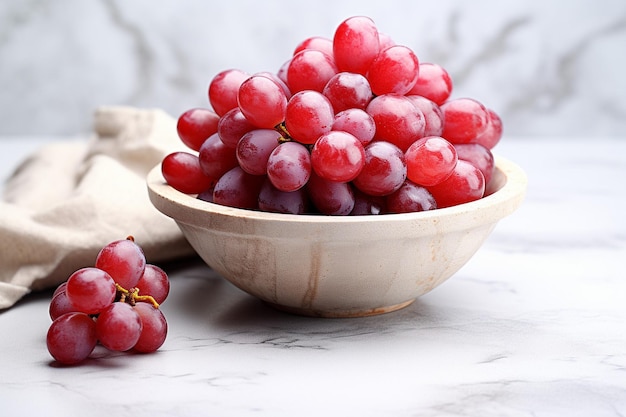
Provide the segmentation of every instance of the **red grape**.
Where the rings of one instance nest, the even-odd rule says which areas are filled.
[[[307,190],[312,203],[320,213],[328,215],[349,215],[353,209],[355,204],[355,200],[353,192],[349,183],[329,181],[322,178],[313,173],[307,184]]]
[[[380,49],[379,38],[379,33],[375,24],[370,18],[363,16],[356,16],[347,19],[340,24],[336,29],[333,39],[333,49],[335,61],[339,70],[349,72],[365,75],[374,60],[378,54]]]
[[[134,242],[134,240],[129,238],[112,242],[103,247],[98,254],[95,263],[95,267],[107,272],[117,284],[127,289],[135,286],[143,274],[146,264],[146,259],[141,247]]]
[[[264,180],[264,176],[257,176],[246,173],[242,168],[238,166],[226,172],[216,183],[213,194],[213,201],[218,204],[233,207],[251,209],[258,209],[258,195],[261,187]]]
[[[97,314],[113,302],[116,294],[116,287],[113,278],[106,272],[100,269],[93,267],[85,267],[76,271],[68,278],[65,292],[70,303],[75,307],[75,311],[82,312],[88,314]]]
[[[361,109],[365,109],[367,105],[372,98],[372,91],[369,82],[363,75],[346,72],[341,72],[332,77],[325,86],[322,92],[329,100],[333,107],[335,114],[344,110],[356,108]]]
[[[142,325],[139,315],[131,305],[123,302],[116,302],[111,304],[100,313],[96,322],[96,330],[98,341],[109,350],[116,351],[126,351],[132,348],[137,342],[140,336]]]
[[[406,213],[432,210],[437,208],[437,204],[431,193],[426,188],[407,180],[398,190],[386,197],[386,206],[389,213]]]
[[[182,142],[194,151],[198,151],[203,142],[210,136],[217,132],[217,128],[220,117],[213,110],[202,108],[194,108],[186,111],[178,118],[177,125],[177,132]]]
[[[204,173],[200,166],[198,156],[187,152],[178,151],[169,154],[163,160],[161,166],[162,174],[168,184],[180,192],[188,194],[196,194],[206,189],[212,184],[213,180]]]
[[[306,39],[297,45],[294,51],[293,56],[304,50],[309,49],[317,50],[322,52],[329,56],[333,56],[333,44],[332,40],[324,37],[317,36],[313,36]]]
[[[58,285],[54,292],[53,293],[52,298],[56,297],[55,296],[61,292],[65,292],[65,291],[67,283],[66,281]]]
[[[53,321],[47,333],[46,341],[48,350],[54,359],[60,363],[69,365],[78,363],[84,360],[91,354],[97,343],[96,324],[91,317],[84,313],[76,312],[71,312],[62,315]]]
[[[282,191],[288,192],[295,191],[303,187],[310,178],[312,169],[310,154],[307,148],[303,145],[297,142],[285,142],[276,147],[272,152],[268,158],[267,173],[269,179],[276,188]]]
[[[320,51],[312,49],[306,49],[293,56],[287,69],[287,84],[291,92],[295,93],[306,90],[313,90],[321,93],[328,82],[338,71],[332,57]]]
[[[425,124],[424,136],[441,136],[443,132],[443,128],[444,122],[443,113],[438,105],[434,102],[422,96],[416,95],[408,95],[407,98],[410,99],[414,106],[421,110],[424,116]]]
[[[308,197],[303,187],[289,192],[278,190],[268,179],[263,185],[259,194],[259,209],[265,211],[270,212],[294,214],[302,214],[308,211]]]
[[[435,185],[428,188],[440,208],[449,207],[473,201],[482,198],[485,190],[485,183],[484,178],[480,170],[470,163],[459,159],[452,174],[445,180]]]
[[[199,164],[202,171],[208,178],[220,178],[224,173],[237,166],[238,163],[235,149],[228,146],[220,139],[218,133],[210,137],[204,142],[199,151]],[[200,192],[207,189],[209,187],[204,187]]]
[[[284,91],[278,84],[269,78],[257,75],[249,78],[241,84],[238,94],[238,102],[239,108],[245,117],[250,123],[259,128],[263,128],[272,129],[284,120],[287,103],[287,99]]]
[[[337,131],[343,131],[351,134],[357,138],[362,144],[364,146],[371,142],[375,135],[376,127],[374,119],[365,111],[357,108],[351,108],[335,114],[332,130]]]
[[[487,109],[489,118],[488,118],[487,128],[472,141],[483,146],[489,149],[493,149],[497,144],[500,140],[503,132],[502,121],[498,114],[492,109]]]
[[[399,147],[404,152],[415,141],[424,136],[425,125],[425,121],[423,113],[413,105],[411,101],[404,96],[393,94],[387,94],[378,96],[371,101],[366,110],[370,114],[374,120],[376,125],[376,130],[375,139],[388,141]]]
[[[431,186],[439,183],[447,178],[453,171],[457,162],[457,154],[453,145],[443,138],[436,136],[431,136],[420,139],[412,144],[405,153],[407,166],[407,177],[412,181],[423,186]]]
[[[218,125],[218,132],[220,140],[228,147],[235,149],[238,143],[238,142],[244,134],[257,128],[247,120],[239,108],[237,107],[232,109],[220,118]]]
[[[67,313],[76,311],[76,308],[72,305],[67,296],[65,291],[61,291],[52,297],[49,307],[49,314],[51,319],[54,320],[64,314]]]
[[[347,132],[337,131],[332,131],[321,136],[316,142],[311,152],[311,164],[316,174],[323,178],[331,181],[344,182],[352,181],[361,171],[365,163],[365,154],[362,143],[355,137]]]
[[[417,82],[419,73],[419,65],[418,58],[410,48],[401,45],[397,45],[388,48],[380,52],[371,65],[366,76],[370,84],[372,92],[378,96],[393,93],[401,95],[407,94]]]
[[[238,106],[237,98],[239,89],[241,85],[250,75],[238,69],[229,69],[219,73],[211,80],[208,91],[208,96],[212,107],[219,116],[222,116],[232,109]]]
[[[318,92],[310,90],[306,90],[295,94],[287,104],[285,119],[285,126],[290,136],[295,140],[304,144],[313,144],[322,135],[330,131],[334,120],[334,112],[331,104],[327,98],[322,94]]]
[[[386,207],[385,197],[368,195],[357,189],[354,189],[353,192],[355,203],[350,215],[377,215],[385,213]]]
[[[460,144],[454,145],[459,159],[467,161],[471,163],[480,170],[484,177],[486,185],[490,182],[495,168],[495,161],[493,155],[489,149],[477,143],[472,143],[470,144]]]
[[[460,98],[448,101],[441,106],[445,122],[443,131],[441,136],[454,144],[461,143],[470,143],[478,136],[486,130],[489,117],[487,109],[480,103],[474,99],[466,98]]]
[[[249,174],[258,175],[265,175],[267,172],[267,167],[268,159],[271,153],[278,145],[281,134],[274,130],[266,129],[258,129],[246,133],[239,142],[236,152],[237,160],[241,168]]]
[[[139,302],[133,308],[140,320],[141,324],[141,329],[139,337],[137,341],[133,346],[133,350],[143,353],[150,353],[159,349],[165,341],[168,328],[166,320],[161,310],[147,303]]]
[[[157,266],[152,264],[147,264],[143,274],[139,281],[135,286],[139,291],[139,295],[149,295],[153,297],[155,301],[159,304],[163,303],[169,294],[170,286],[168,277],[164,270]]]
[[[439,65],[431,63],[419,63],[419,76],[416,83],[408,94],[413,95],[420,95],[434,102],[440,106],[447,101],[451,94],[453,86],[451,78],[446,70]]]
[[[380,141],[376,141],[365,147],[365,164],[363,169],[353,182],[356,187],[363,192],[371,196],[384,196],[395,192],[405,181],[407,172],[407,168],[403,152],[396,146],[388,142]]]

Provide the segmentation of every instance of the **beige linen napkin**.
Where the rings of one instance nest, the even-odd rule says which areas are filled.
[[[155,263],[193,254],[192,250],[173,221],[156,210],[149,201],[145,180],[146,174],[173,150],[185,150],[176,133],[176,121],[163,111],[121,107],[103,107],[96,110],[94,118],[94,137],[89,141],[54,142],[41,148],[23,162],[5,184],[4,197],[0,205],[0,309],[8,308],[30,291],[53,287],[66,280],[72,272],[79,268],[93,265],[98,251],[107,243],[132,235],[145,252],[148,262]]]

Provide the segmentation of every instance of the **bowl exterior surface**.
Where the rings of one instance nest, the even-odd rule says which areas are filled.
[[[148,177],[149,196],[157,209],[174,219],[191,245],[207,264],[240,289],[279,308],[300,314],[330,317],[366,316],[395,310],[409,304],[416,298],[432,290],[454,274],[474,255],[500,219],[513,212],[522,202],[526,187],[526,177],[521,169],[511,162],[498,158],[489,196],[471,203],[427,212],[371,216],[352,216],[290,215],[250,211],[211,204],[179,192],[166,185],[157,166]]]

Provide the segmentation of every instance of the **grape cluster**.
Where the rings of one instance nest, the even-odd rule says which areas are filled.
[[[296,214],[358,215],[413,212],[452,206],[482,198],[495,168],[492,150],[502,136],[502,122],[497,113],[473,98],[451,98],[452,80],[445,68],[435,63],[421,63],[410,48],[398,44],[379,30],[369,17],[355,16],[345,20],[337,27],[332,39],[317,36],[303,40],[277,73],[265,72],[250,74],[238,69],[223,70],[211,80],[207,91],[211,108],[191,108],[179,117],[177,127],[179,137],[192,151],[171,153],[164,158],[161,167],[164,178],[175,189],[214,203],[241,208]]]
[[[167,321],[158,306],[168,297],[170,285],[167,274],[159,267],[148,263],[140,246],[138,246],[131,235],[126,239],[112,242],[102,248],[98,254],[94,266],[82,268],[76,271],[55,290],[49,308],[49,312],[52,322],[47,334],[47,349],[56,361],[63,364],[76,364],[87,358],[98,343],[113,351],[134,351],[144,353],[154,352],[164,343],[167,332]]]

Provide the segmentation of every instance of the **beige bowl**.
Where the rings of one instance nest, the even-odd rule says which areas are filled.
[[[475,253],[499,221],[519,207],[525,194],[527,181],[524,173],[515,163],[496,157],[496,169],[490,186],[491,194],[477,201],[447,208],[418,213],[358,216],[289,215],[232,208],[206,202],[179,192],[166,184],[157,165],[147,177],[150,199],[158,210],[175,220],[191,245],[207,264],[240,289],[280,309],[304,315],[331,317],[349,317],[373,315],[393,311],[408,305],[446,280],[461,268]]]

